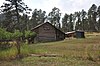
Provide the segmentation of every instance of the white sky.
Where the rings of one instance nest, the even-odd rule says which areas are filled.
[[[81,11],[83,9],[87,11],[88,11],[88,9],[93,5],[91,4],[96,4],[98,7],[100,4],[100,0],[23,0],[27,6],[28,5],[32,10],[36,9],[34,8],[41,9],[47,12],[47,14],[51,11],[53,7],[56,7],[60,9],[62,14],[66,13],[70,14],[68,13],[74,13],[76,11]],[[0,7],[2,5],[5,0],[0,0]]]

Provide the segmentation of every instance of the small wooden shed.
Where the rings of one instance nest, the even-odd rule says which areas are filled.
[[[67,38],[71,37],[78,38],[85,38],[85,34],[84,31],[82,31],[76,30],[78,31],[73,31],[65,33],[65,37]]]
[[[84,31],[76,31],[75,33],[75,37],[78,38],[85,38],[85,34]]]
[[[60,30],[54,26],[50,23],[48,22],[44,22],[46,23],[43,23],[35,27],[30,31],[32,31],[37,33],[37,35],[35,39],[36,41],[40,42],[43,41],[41,42],[49,41],[53,41],[64,40],[65,38],[65,33]]]

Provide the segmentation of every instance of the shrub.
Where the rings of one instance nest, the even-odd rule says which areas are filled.
[[[0,28],[0,40],[3,39],[1,40],[6,39],[11,39],[12,33],[8,32],[4,29]]]
[[[12,33],[12,38],[15,39],[17,39],[23,36],[23,33],[18,30],[15,30],[13,34]]]
[[[36,37],[36,33],[31,31],[25,31],[25,38]]]
[[[25,31],[25,37],[30,45],[31,42],[34,42],[34,38],[35,38],[37,34],[35,32],[29,31]]]
[[[0,28],[0,48],[2,49],[6,49],[12,47],[12,44],[9,43],[9,40],[11,43],[13,39],[18,39],[24,34],[19,31],[20,30],[15,30],[15,32],[14,33],[8,32],[4,29]]]

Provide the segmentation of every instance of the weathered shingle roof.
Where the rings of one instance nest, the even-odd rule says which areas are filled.
[[[55,27],[55,26],[48,22],[47,22],[40,24],[33,28],[31,29],[34,30],[38,28],[47,23],[49,24],[57,30],[65,34],[64,32],[63,32],[59,29]]]

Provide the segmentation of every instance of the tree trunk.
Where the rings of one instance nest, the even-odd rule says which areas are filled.
[[[16,45],[18,53],[17,54],[17,58],[20,59],[20,43],[18,38],[17,43],[17,45]],[[15,4],[16,3],[15,9],[16,7],[16,13],[18,25],[19,25],[19,18],[18,7],[17,9],[18,5],[16,0]],[[21,32],[20,26],[19,29]]]
[[[17,44],[16,47],[18,52],[17,53],[17,57],[19,60],[21,56],[20,53],[20,44],[19,40],[16,40]]]

